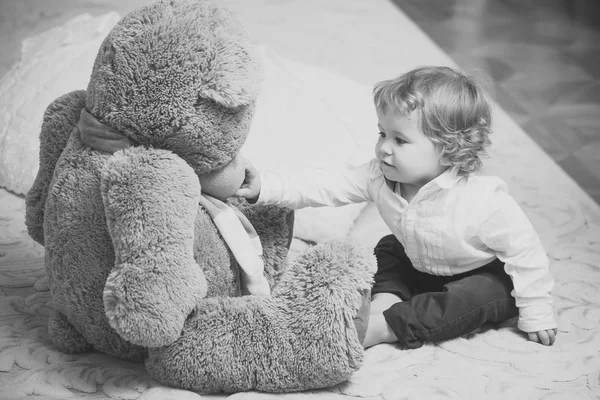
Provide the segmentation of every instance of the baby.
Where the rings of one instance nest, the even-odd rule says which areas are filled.
[[[380,240],[375,249],[378,267],[373,288],[370,319],[363,345],[367,347],[384,342],[397,342],[404,348],[417,348],[427,341],[439,341],[470,333],[488,322],[501,322],[518,315],[518,327],[531,340],[548,346],[554,343],[557,332],[551,293],[554,281],[549,271],[549,262],[538,237],[525,214],[507,191],[506,184],[498,177],[479,175],[491,131],[491,111],[482,89],[473,79],[451,68],[427,66],[415,69],[395,79],[375,84],[374,97],[378,120],[378,134],[374,159],[358,167],[339,171],[311,171],[285,176],[264,172],[260,174],[249,162],[246,168],[246,180],[236,194],[261,204],[277,204],[295,209],[319,206],[336,206],[372,200],[392,233]]]

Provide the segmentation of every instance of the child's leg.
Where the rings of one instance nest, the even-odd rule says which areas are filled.
[[[447,278],[447,282],[437,291],[423,293],[413,296],[409,301],[394,304],[383,313],[387,323],[396,335],[400,343],[409,348],[418,348],[426,341],[438,341],[460,336],[471,332],[487,322],[497,322],[504,321],[518,315],[518,311],[511,293],[513,286],[511,279],[504,271],[502,262],[496,260],[488,265],[471,272]]]
[[[374,251],[377,261],[377,271],[374,277],[375,282],[371,291],[373,297],[378,294],[388,293],[394,295],[403,300],[408,300],[413,296],[415,282],[420,280],[424,274],[414,269],[410,260],[406,254],[402,245],[393,235],[389,235],[382,238],[376,246]]]
[[[382,238],[374,249],[378,265],[378,269],[374,278],[375,282],[371,291],[372,297],[368,324],[363,343],[364,347],[368,347],[385,342],[397,342],[397,337],[386,321],[383,312],[396,303],[410,299],[414,291],[415,281],[421,280],[423,274],[413,268],[412,264],[406,255],[403,247],[393,235],[389,235]]]

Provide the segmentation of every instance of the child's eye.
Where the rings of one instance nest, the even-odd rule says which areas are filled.
[[[386,136],[384,135],[386,134],[380,131],[378,134],[381,138],[385,138]]]
[[[397,144],[404,144],[408,142],[406,141],[405,140],[400,138],[399,138],[397,138],[395,139]]]

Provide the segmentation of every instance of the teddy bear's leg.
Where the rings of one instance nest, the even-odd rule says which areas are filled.
[[[364,305],[365,293],[370,289],[376,262],[371,249],[363,249],[346,242],[334,242],[313,246],[298,257],[284,273],[280,283],[274,290],[272,297],[250,296],[235,298],[207,298],[200,301],[195,311],[186,322],[181,337],[170,345],[150,350],[146,366],[152,376],[167,385],[208,393],[256,390],[271,392],[287,392],[329,387],[344,381],[362,364],[363,350],[354,319]]]
[[[236,199],[231,201],[251,222],[260,238],[263,249],[263,258],[265,266],[265,275],[267,279],[272,287],[278,282],[287,265],[287,256],[293,237],[293,233],[294,219],[295,215],[293,210],[276,206],[250,205],[243,199]]]
[[[69,321],[65,315],[53,309],[49,317],[48,328],[48,333],[54,345],[62,352],[72,354],[85,352],[91,350],[91,346]]]
[[[40,136],[39,167],[36,178],[26,197],[26,223],[29,235],[40,244],[44,244],[43,228],[44,210],[46,200],[56,164],[66,145],[73,129],[78,122],[81,110],[85,105],[85,91],[81,90],[68,93],[56,99],[49,105],[44,113]]]

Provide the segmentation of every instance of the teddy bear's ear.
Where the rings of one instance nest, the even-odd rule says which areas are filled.
[[[200,97],[208,98],[224,106],[233,108],[250,104],[257,98],[263,79],[263,71],[258,52],[244,39],[235,37],[222,37],[216,44],[213,52],[214,58],[203,64],[211,66],[203,70],[199,90]]]

